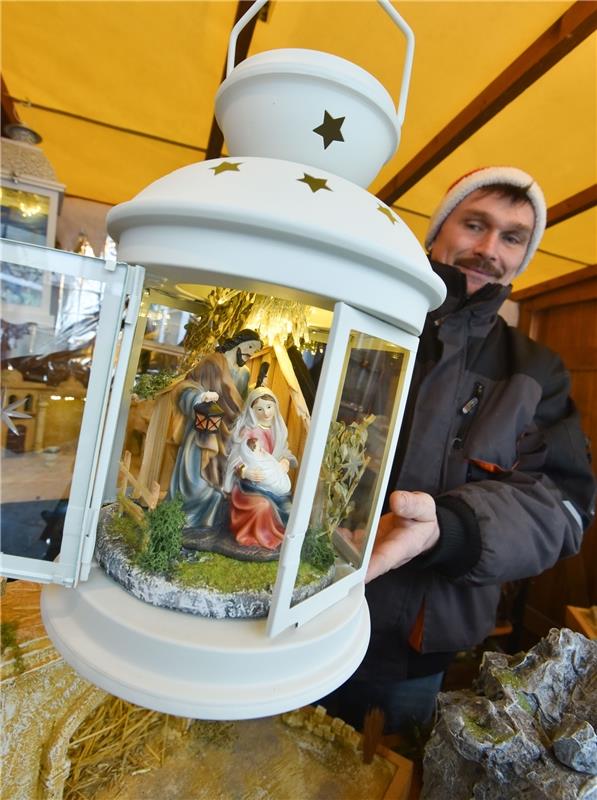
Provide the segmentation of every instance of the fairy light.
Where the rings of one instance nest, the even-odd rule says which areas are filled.
[[[297,346],[303,341],[309,343],[309,319],[311,315],[310,307],[298,302],[270,296],[257,296],[245,325],[248,328],[259,331],[260,336],[265,345],[270,346],[277,344],[284,345],[290,337]]]

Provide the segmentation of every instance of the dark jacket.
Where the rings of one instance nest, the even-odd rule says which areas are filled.
[[[453,267],[432,264],[449,289],[447,299],[440,308],[428,316],[421,338],[390,487],[428,492],[436,498],[441,535],[436,547],[402,567],[378,578],[366,587],[372,619],[372,643],[362,670],[399,679],[407,674],[405,655],[409,635],[420,654],[458,651],[480,643],[494,627],[501,583],[539,574],[561,558],[579,552],[583,531],[592,519],[595,485],[590,466],[586,440],[580,428],[577,412],[569,396],[569,377],[558,356],[506,324],[496,313],[511,289],[490,283],[467,299],[464,277]],[[437,671],[437,660],[428,657],[430,668],[415,668],[414,675]],[[413,629],[419,614],[418,641],[413,641]]]

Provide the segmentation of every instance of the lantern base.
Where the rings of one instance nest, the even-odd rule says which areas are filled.
[[[235,720],[267,716],[287,711],[317,700],[335,689],[353,673],[363,658],[369,641],[370,621],[362,585],[357,586],[348,596],[300,628],[289,629],[272,639],[266,636],[266,620],[218,620],[201,618],[148,605],[130,595],[94,564],[88,580],[74,589],[50,585],[43,588],[41,601],[42,617],[49,636],[66,661],[80,674],[94,684],[130,702],[162,712],[200,719]]]

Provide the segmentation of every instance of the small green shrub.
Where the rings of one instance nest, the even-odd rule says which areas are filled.
[[[182,531],[186,522],[186,518],[183,508],[183,500],[181,496],[177,496],[176,498],[162,502],[153,510],[147,513],[148,525],[148,537],[147,546],[139,559],[140,567],[155,573],[168,571],[179,554],[182,546]]]
[[[301,551],[301,560],[306,562],[320,571],[325,572],[333,565],[335,558],[334,550],[329,538],[324,531],[308,530],[304,539]]]

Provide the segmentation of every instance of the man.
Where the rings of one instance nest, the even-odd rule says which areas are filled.
[[[257,333],[249,329],[243,329],[230,338],[226,339],[216,348],[216,352],[223,353],[233,380],[236,387],[243,400],[247,397],[250,373],[245,363],[257,352],[261,349],[263,345]]]
[[[372,618],[372,637],[365,660],[353,678],[321,703],[359,727],[367,707],[380,706],[386,713],[386,731],[395,731],[413,721],[421,724],[430,718],[445,669],[457,651],[482,643],[494,626],[501,583],[540,574],[562,557],[576,553],[593,513],[594,485],[585,441],[569,393],[569,378],[558,356],[505,324],[496,313],[510,292],[510,281],[529,264],[545,229],[546,209],[542,191],[528,174],[512,167],[488,167],[465,175],[450,188],[431,220],[426,240],[433,268],[445,281],[449,294],[441,307],[428,315],[421,339],[390,485],[389,510],[381,520],[367,576],[367,596]]]

